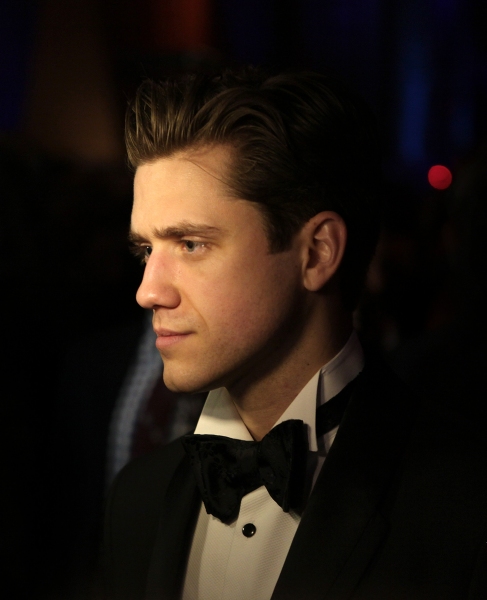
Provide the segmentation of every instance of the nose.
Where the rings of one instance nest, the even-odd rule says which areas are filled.
[[[136,301],[142,307],[148,309],[154,309],[160,307],[171,308],[175,308],[179,305],[181,298],[178,290],[173,282],[174,278],[171,273],[171,268],[163,258],[152,252],[145,266],[143,277],[136,295]]]

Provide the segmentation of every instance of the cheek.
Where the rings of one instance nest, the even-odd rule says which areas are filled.
[[[245,337],[264,336],[280,325],[281,321],[292,312],[299,295],[299,285],[296,268],[288,264],[281,265],[279,261],[269,260],[267,265],[264,261],[257,265],[244,265],[239,269],[229,271],[211,283],[207,281],[201,293],[202,302],[200,302],[201,313],[212,333],[224,337],[246,333]]]

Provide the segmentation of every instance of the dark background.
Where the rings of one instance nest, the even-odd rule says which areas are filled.
[[[72,574],[86,558],[78,558],[72,533],[77,519],[65,481],[76,479],[76,469],[66,446],[76,425],[62,384],[66,356],[79,341],[106,329],[129,327],[142,317],[134,299],[141,269],[127,252],[126,236],[131,204],[131,175],[126,167],[123,146],[123,119],[126,103],[144,76],[158,77],[186,70],[249,63],[279,67],[334,68],[366,97],[380,119],[384,148],[385,197],[384,230],[355,321],[364,341],[383,353],[404,377],[422,393],[438,389],[460,402],[466,387],[456,375],[474,369],[471,396],[486,367],[484,311],[486,201],[487,4],[482,0],[53,0],[2,0],[0,7],[0,212],[2,294],[4,301],[2,325],[4,431],[8,504],[3,562],[13,579],[17,598],[88,598],[87,588]],[[426,181],[429,167],[441,163],[452,169],[453,185],[446,191],[433,190]],[[88,439],[97,432],[95,422],[83,432]],[[476,409],[484,402],[480,394]]]

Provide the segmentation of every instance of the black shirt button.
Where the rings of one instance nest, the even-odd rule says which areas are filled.
[[[253,536],[256,532],[256,528],[254,524],[250,523],[248,523],[243,526],[242,531],[243,535],[249,538]]]

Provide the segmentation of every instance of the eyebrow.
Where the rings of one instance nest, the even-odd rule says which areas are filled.
[[[223,229],[217,227],[204,224],[199,224],[186,221],[183,221],[172,226],[164,228],[154,228],[152,234],[155,238],[163,240],[163,239],[180,238],[190,235],[213,235],[225,233]],[[129,241],[134,244],[144,244],[148,241],[145,237],[130,229],[129,234]]]

